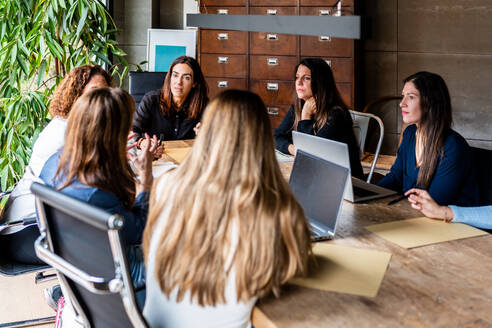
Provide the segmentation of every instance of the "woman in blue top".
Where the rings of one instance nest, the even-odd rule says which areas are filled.
[[[463,137],[451,129],[452,117],[450,96],[444,80],[437,74],[426,72],[419,72],[404,79],[403,98],[400,104],[404,123],[410,124],[404,132],[396,160],[389,173],[378,184],[384,187],[403,193],[414,187],[427,190],[437,203],[443,205],[454,204],[464,206],[471,206],[478,205],[478,192],[470,148]]]
[[[137,180],[127,160],[127,139],[130,131],[134,109],[134,99],[124,90],[115,88],[100,88],[81,96],[73,106],[68,119],[64,149],[51,156],[43,167],[40,177],[45,183],[67,194],[112,213],[118,213],[124,218],[125,222],[122,234],[125,242],[128,246],[127,255],[132,275],[136,288],[144,286],[145,272],[139,247],[147,218],[149,192],[153,182],[152,169],[152,153],[157,145],[157,139],[152,140],[146,135],[147,142],[140,154],[132,159],[140,180]]]
[[[408,191],[404,194],[407,195],[412,207],[420,211],[427,217],[435,219],[441,219],[447,222],[457,222],[466,224],[483,229],[492,229],[492,205],[475,207],[461,207],[453,205],[447,206],[439,206],[432,198],[427,191],[415,188]]]

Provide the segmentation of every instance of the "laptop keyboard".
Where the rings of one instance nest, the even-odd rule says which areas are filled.
[[[359,187],[353,186],[353,191],[356,196],[360,197],[364,197],[378,195],[378,193],[376,192],[365,189]]]

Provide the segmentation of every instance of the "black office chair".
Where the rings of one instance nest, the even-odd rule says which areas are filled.
[[[103,328],[148,327],[137,304],[120,231],[125,221],[120,216],[111,214],[39,183],[34,183],[31,189],[36,198],[36,204],[40,221],[40,227],[41,235],[35,243],[35,247],[38,257],[53,267],[57,272],[62,289],[73,306],[77,317],[77,321],[82,322],[86,327]]]
[[[47,264],[39,265],[32,265],[13,261],[6,256],[5,252],[0,252],[0,275],[9,277],[13,277],[24,274],[32,273],[36,273],[35,280],[36,284],[49,280],[54,279],[54,275],[45,274],[45,272],[51,268]],[[34,325],[55,323],[55,316],[46,317],[5,323],[1,323],[0,326],[2,328],[24,327]],[[32,224],[36,222],[36,218],[29,218],[25,219],[21,219],[0,225],[0,232],[5,229],[17,226],[24,226]],[[9,192],[0,194],[0,199],[9,194]],[[3,237],[1,234],[0,239]]]
[[[492,150],[483,149],[481,148],[471,147],[475,165],[476,169],[479,190],[480,200],[480,205],[483,206],[488,205],[492,205],[492,176],[491,172],[492,162]]]
[[[137,108],[141,100],[145,94],[150,91],[162,88],[166,74],[166,72],[129,72],[129,92],[133,97],[135,101]]]

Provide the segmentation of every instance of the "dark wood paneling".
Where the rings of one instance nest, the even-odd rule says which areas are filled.
[[[249,0],[250,6],[296,6],[298,0]]]
[[[199,11],[203,14],[226,14],[233,15],[231,14],[240,15],[246,15],[247,13],[246,7],[237,7],[219,6],[215,7],[207,6],[201,6]]]
[[[278,7],[275,5],[271,5],[273,6],[261,7],[250,7],[249,12],[250,15],[298,15],[298,8],[296,7]]]
[[[290,106],[290,105],[269,104],[266,104],[267,111],[269,115],[271,124],[273,128],[276,128],[282,121]]]
[[[210,77],[222,77],[243,78],[247,78],[247,55],[209,54],[201,54],[201,61],[200,65],[205,76]],[[223,58],[226,61],[222,61]]]
[[[273,33],[255,32],[250,32],[250,54],[266,54],[289,55],[296,55],[298,51],[297,40],[299,36],[293,35]]]
[[[250,78],[255,79],[287,80],[292,80],[295,74],[294,71],[297,63],[297,57],[293,56],[277,56],[273,55],[269,56],[253,55],[250,58]]]
[[[209,97],[212,98],[222,91],[229,89],[243,89],[243,90],[247,89],[247,79],[224,78],[215,78],[207,77],[206,79],[209,89]]]
[[[204,53],[213,53],[236,54],[242,54],[247,52],[248,47],[247,34],[248,32],[224,30],[218,30],[200,29],[200,41],[201,51]]]
[[[266,104],[272,104],[289,105],[293,102],[294,85],[294,81],[286,81],[264,80],[250,80],[250,90],[258,94]]]
[[[337,87],[343,100],[347,106],[352,109],[353,104],[352,99],[352,84],[350,83],[336,83]]]
[[[200,2],[200,6],[246,6],[247,2],[247,0],[201,0]]]

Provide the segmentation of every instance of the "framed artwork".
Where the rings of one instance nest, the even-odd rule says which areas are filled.
[[[185,55],[195,58],[196,56],[196,30],[182,30],[160,29],[148,29],[147,56],[149,72],[167,72],[172,61],[177,57]]]

